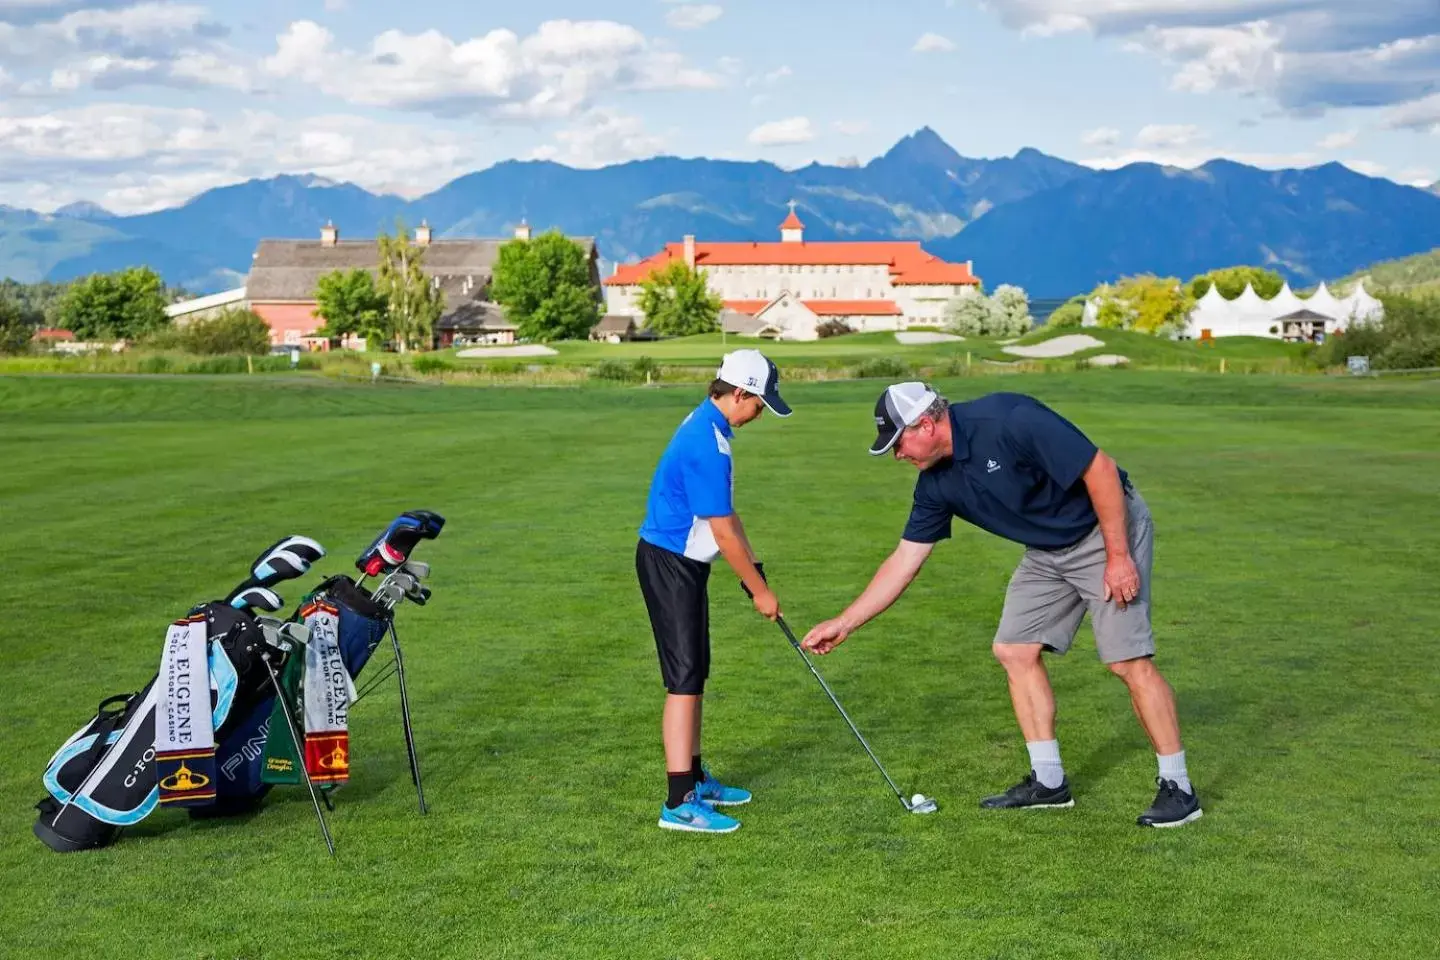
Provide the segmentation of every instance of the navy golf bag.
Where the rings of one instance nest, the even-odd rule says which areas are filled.
[[[49,794],[37,804],[39,815],[32,829],[37,837],[59,853],[105,846],[114,841],[120,830],[140,822],[156,808],[159,798],[155,743],[156,677],[138,692],[109,697],[101,703],[95,717],[63,744],[50,760],[42,780]],[[218,601],[192,608],[188,617],[204,617],[209,663],[211,716],[217,744],[225,741],[259,705],[274,698],[266,665],[261,658],[262,635],[253,615]]]

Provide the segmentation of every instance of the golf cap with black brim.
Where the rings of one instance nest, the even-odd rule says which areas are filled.
[[[779,374],[776,365],[756,349],[740,349],[725,355],[715,377],[721,381],[760,396],[765,405],[778,416],[787,417],[792,413],[791,408],[781,397],[778,391]]]
[[[877,401],[874,412],[878,436],[868,451],[872,455],[882,455],[891,449],[904,429],[916,422],[937,398],[937,394],[926,384],[919,382],[904,382],[887,387]]]

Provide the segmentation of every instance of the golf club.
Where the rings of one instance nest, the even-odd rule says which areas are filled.
[[[281,539],[262,552],[251,565],[251,576],[236,586],[225,598],[225,602],[233,604],[238,596],[253,588],[268,588],[282,581],[297,578],[305,574],[313,563],[325,555],[324,548],[316,541],[305,536],[293,535]]]
[[[256,609],[271,613],[281,610],[284,604],[283,599],[273,591],[264,587],[250,587],[233,595],[229,601],[231,607],[253,614]]]
[[[938,810],[938,805],[936,801],[919,793],[907,800],[891,778],[858,729],[806,654],[782,616],[777,622],[788,640],[820,684],[822,688],[848,725],[901,803],[909,813],[928,814]]]

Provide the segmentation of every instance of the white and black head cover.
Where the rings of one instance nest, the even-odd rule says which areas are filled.
[[[869,449],[871,455],[880,455],[889,451],[905,428],[914,424],[939,396],[925,383],[912,381],[892,385],[883,392],[877,401],[874,412],[877,429],[877,438]]]
[[[715,377],[721,381],[760,396],[766,407],[781,417],[788,417],[792,412],[789,406],[781,397],[778,391],[779,374],[776,365],[756,349],[740,349],[725,355]]]

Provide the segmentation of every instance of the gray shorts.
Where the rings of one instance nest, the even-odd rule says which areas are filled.
[[[994,643],[1020,644],[1041,643],[1052,652],[1063,655],[1070,648],[1086,611],[1090,612],[1098,657],[1107,664],[1155,654],[1150,612],[1154,528],[1151,515],[1141,495],[1132,489],[1125,493],[1129,547],[1140,577],[1139,595],[1122,610],[1114,600],[1103,601],[1103,578],[1106,562],[1103,537],[1098,526],[1078,544],[1057,550],[1027,549],[1008,586],[1003,611]]]

